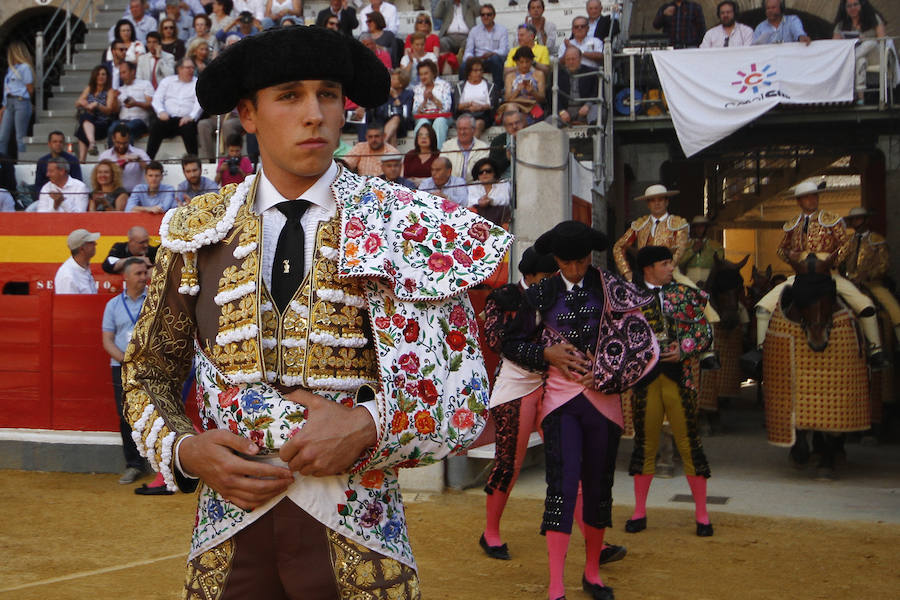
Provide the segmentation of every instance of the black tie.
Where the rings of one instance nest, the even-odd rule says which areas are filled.
[[[724,47],[729,47],[729,43],[730,37],[725,37],[724,40]]]
[[[802,232],[804,235],[807,234],[809,225],[809,216],[806,216],[805,218],[803,227]]]
[[[302,282],[304,274],[304,255],[305,239],[301,219],[309,205],[309,201],[300,199],[278,203],[275,207],[285,216],[287,220],[279,236],[275,252],[272,270],[272,297],[279,311],[283,312]]]

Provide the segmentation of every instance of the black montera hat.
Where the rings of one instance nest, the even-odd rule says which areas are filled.
[[[226,48],[200,74],[196,88],[199,103],[209,114],[223,114],[232,110],[241,98],[263,88],[291,81],[318,79],[340,82],[346,96],[362,107],[375,108],[388,100],[391,76],[381,61],[359,41],[334,31],[318,27],[296,26],[288,28],[278,28],[247,37]]]
[[[530,275],[538,273],[553,273],[559,269],[553,256],[549,254],[542,254],[536,251],[533,245],[525,250],[518,264],[518,271],[524,275]]]
[[[569,220],[560,223],[540,236],[534,245],[537,252],[544,254],[551,254],[563,260],[575,260],[583,258],[593,251],[605,251],[608,246],[607,237],[602,233],[579,221]]]
[[[664,246],[646,246],[640,249],[637,254],[637,264],[640,269],[660,261],[669,260],[673,259],[673,255],[670,249]]]

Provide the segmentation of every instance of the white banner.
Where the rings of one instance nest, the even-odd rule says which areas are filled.
[[[814,42],[807,46],[801,43],[780,44],[714,49],[692,49],[656,51],[652,54],[678,137],[685,155],[690,156],[734,132],[780,103],[805,104],[848,102],[854,100],[854,40],[824,40]]]

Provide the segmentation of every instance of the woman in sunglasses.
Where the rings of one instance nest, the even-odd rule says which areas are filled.
[[[472,175],[475,182],[467,187],[468,199],[468,207],[476,212],[481,216],[501,226],[509,222],[510,187],[508,182],[499,182],[499,168],[491,158],[482,158],[475,162],[472,168]]]
[[[184,41],[178,37],[177,26],[175,20],[168,18],[164,18],[160,23],[159,30],[161,37],[161,44],[163,51],[170,53],[174,56],[176,63],[182,59],[186,53],[186,47]]]

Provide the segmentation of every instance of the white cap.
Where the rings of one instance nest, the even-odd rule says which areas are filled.
[[[91,242],[95,242],[100,238],[100,233],[94,232],[90,232],[85,229],[76,229],[69,234],[67,238],[67,244],[70,251],[74,251],[80,248],[84,243]]]

